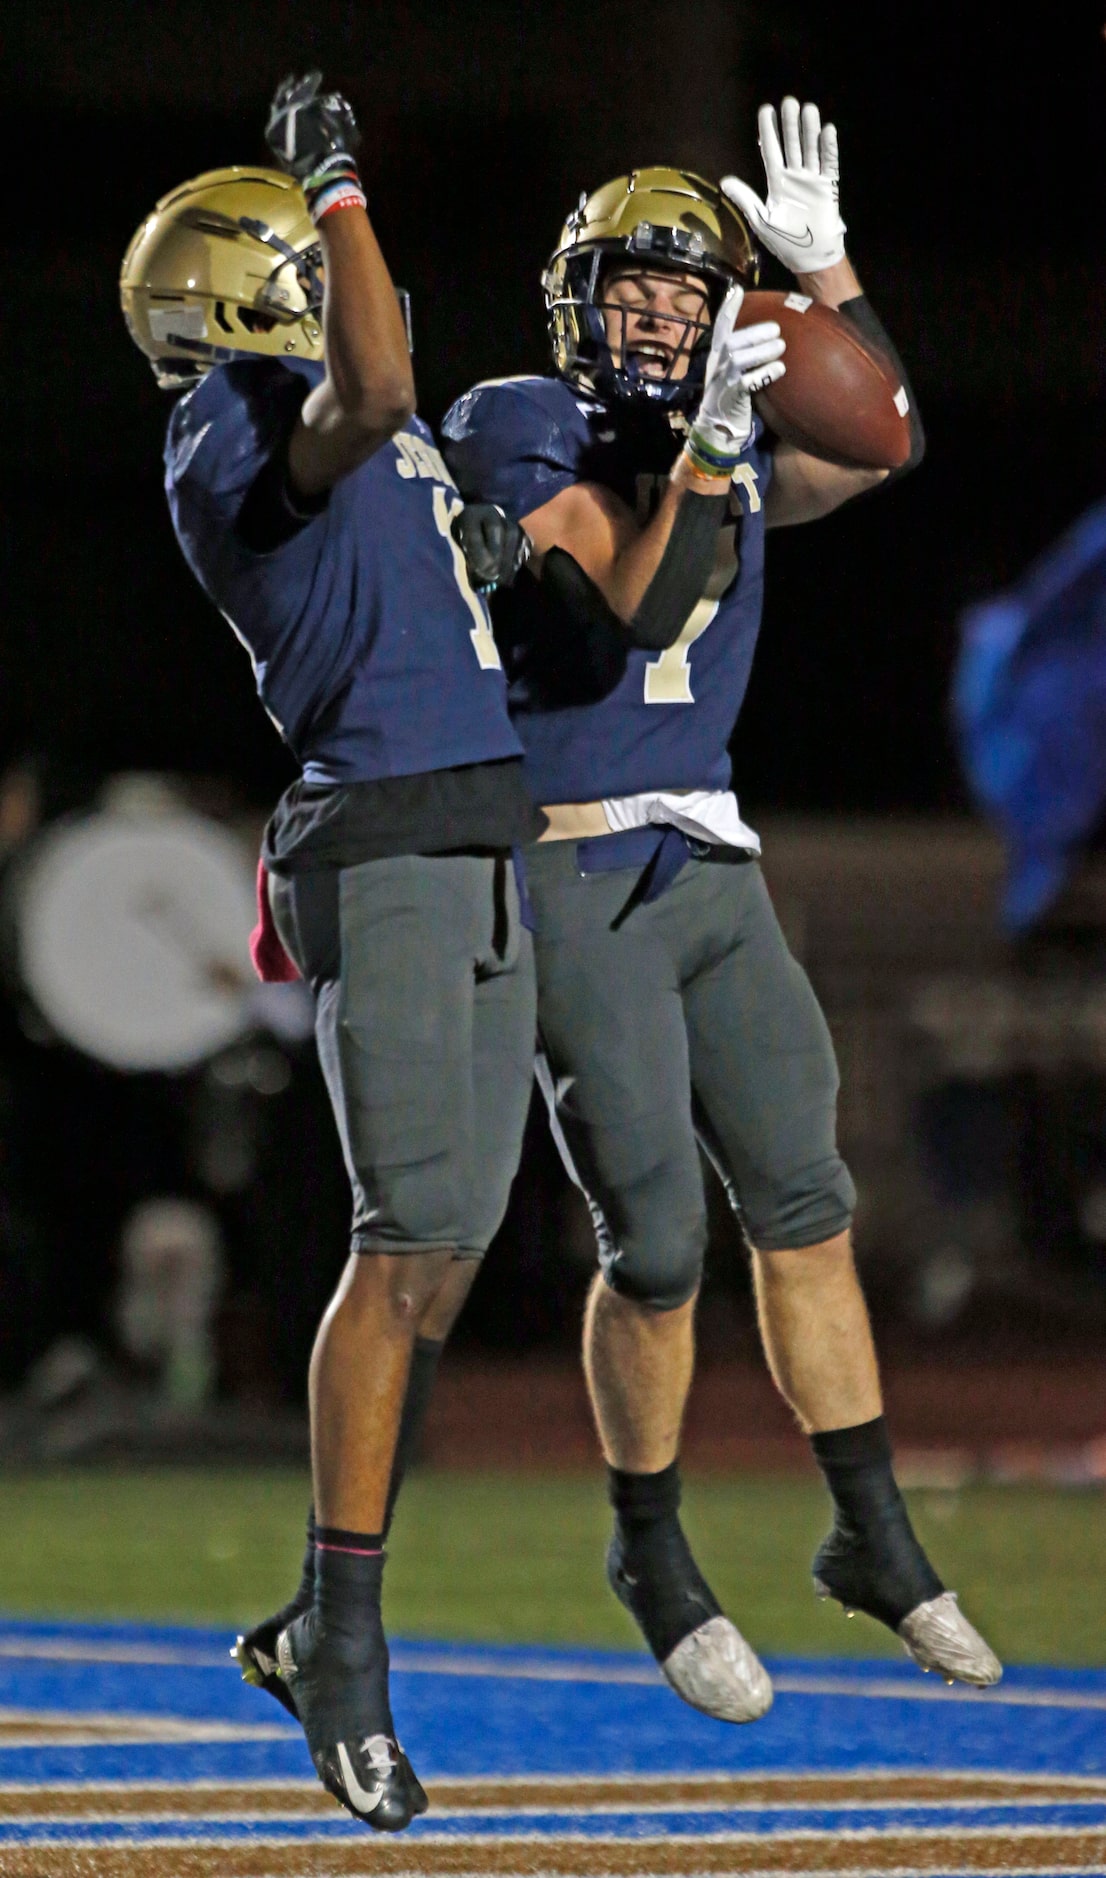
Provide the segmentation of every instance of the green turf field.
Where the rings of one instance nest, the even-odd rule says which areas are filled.
[[[130,1473],[72,1472],[0,1477],[0,1611],[15,1614],[196,1619],[231,1624],[259,1616],[289,1595],[297,1576],[308,1484],[298,1472],[162,1471]],[[390,1546],[387,1616],[392,1633],[459,1639],[635,1646],[637,1634],[605,1586],[602,1567],[609,1522],[600,1477],[420,1473],[407,1484]],[[918,1491],[910,1497],[917,1525],[938,1566],[1001,1653],[1011,1660],[1106,1664],[1106,1608],[1101,1591],[1106,1544],[1106,1494],[1024,1487],[974,1487],[957,1491]],[[688,1484],[685,1516],[700,1559],[721,1600],[758,1647],[770,1651],[874,1654],[899,1648],[878,1626],[812,1599],[808,1563],[828,1520],[821,1487],[804,1481],[706,1477]]]

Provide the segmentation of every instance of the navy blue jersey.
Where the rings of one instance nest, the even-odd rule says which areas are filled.
[[[526,751],[528,784],[537,802],[553,804],[677,788],[728,789],[731,773],[728,744],[747,687],[761,616],[764,555],[763,497],[771,475],[772,456],[759,425],[735,478],[734,529],[729,535],[739,558],[733,576],[718,598],[704,599],[692,611],[676,644],[658,655],[620,643],[598,648],[594,632],[585,639],[560,604],[527,574],[496,601],[497,633],[507,656],[512,714]],[[577,482],[602,483],[646,520],[682,444],[668,417],[650,407],[600,404],[557,378],[532,377],[479,384],[454,404],[443,425],[443,452],[465,498],[492,501],[519,520]]]
[[[448,531],[461,502],[428,428],[418,418],[332,489],[325,503],[268,553],[247,546],[238,522],[245,497],[290,434],[307,390],[322,380],[323,367],[311,363],[257,360],[216,368],[177,403],[170,422],[165,453],[167,492],[174,525],[187,561],[250,653],[261,698],[311,783],[344,783],[407,776],[520,755],[520,744],[507,716],[505,682],[485,603],[471,588],[462,554]]]

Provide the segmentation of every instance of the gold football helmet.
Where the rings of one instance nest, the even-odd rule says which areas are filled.
[[[236,166],[207,172],[166,194],[133,237],[122,263],[120,289],[123,311],[131,336],[150,361],[160,384],[169,389],[190,384],[213,366],[247,356],[263,355],[316,360],[323,359],[321,251],[299,182],[279,170]]]
[[[700,396],[709,328],[685,335],[691,359],[685,378],[642,378],[630,362],[615,364],[607,338],[601,294],[604,269],[611,259],[639,261],[643,267],[686,270],[704,276],[714,317],[726,289],[736,281],[751,288],[759,278],[759,254],[744,218],[718,187],[687,170],[652,166],[635,170],[583,195],[565,225],[542,278],[555,369],[572,384],[610,398],[646,397],[671,409],[694,405]]]

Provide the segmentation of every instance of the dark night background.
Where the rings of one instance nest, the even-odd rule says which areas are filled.
[[[747,807],[937,808],[963,800],[943,723],[957,609],[1011,575],[1103,486],[1101,437],[1106,391],[1106,55],[1099,9],[1071,3],[1014,19],[1010,8],[708,0],[610,0],[596,5],[284,3],[138,9],[96,0],[65,6],[20,1],[6,12],[5,142],[14,164],[5,274],[6,472],[0,747],[49,743],[98,773],[130,764],[229,773],[265,803],[290,774],[235,641],[192,583],[175,549],[159,487],[159,451],[167,404],[124,332],[116,297],[118,263],[129,234],[160,193],[195,171],[262,153],[261,127],[275,78],[315,62],[356,101],[373,214],[395,274],[414,293],[420,406],[431,422],[476,377],[542,367],[546,355],[538,271],[580,189],[639,162],[677,160],[713,174],[734,166],[761,183],[754,145],[756,103],[793,88],[836,119],[842,139],[842,203],[857,268],[910,367],[929,431],[929,458],[910,483],[844,517],[772,542],[766,634],[735,750]]]
[[[256,701],[246,656],[190,578],[173,540],[160,486],[160,444],[169,404],[125,333],[116,298],[119,261],[132,230],[161,194],[196,171],[262,156],[267,98],[285,71],[317,64],[358,108],[371,212],[395,277],[413,292],[419,408],[431,422],[476,378],[545,367],[539,271],[578,192],[636,164],[671,160],[713,175],[735,168],[760,187],[755,106],[793,89],[838,123],[850,254],[912,374],[930,440],[924,468],[901,486],[817,527],[771,540],[765,633],[734,753],[745,810],[959,810],[967,804],[945,723],[958,610],[1009,578],[1104,487],[1106,261],[1106,9],[1069,2],[1020,17],[1003,5],[808,4],[800,0],[601,0],[595,5],[414,0],[140,7],[95,0],[63,5],[16,0],[6,11],[2,106],[9,174],[3,309],[5,382],[0,643],[0,768],[24,751],[43,752],[76,793],[117,769],[146,768],[225,776],[260,810],[271,803],[293,770]]]

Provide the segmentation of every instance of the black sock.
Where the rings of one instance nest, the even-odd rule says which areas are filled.
[[[318,1526],[316,1530],[314,1606],[319,1616],[322,1632],[329,1638],[354,1642],[363,1629],[375,1630],[379,1622],[384,1555],[382,1533],[366,1534],[343,1529]],[[367,1617],[374,1620],[366,1625]]]
[[[812,1449],[834,1501],[835,1509],[849,1525],[863,1528],[866,1521],[888,1509],[903,1506],[893,1471],[892,1452],[883,1415],[863,1424],[810,1436]]]
[[[368,1559],[383,1559],[383,1533],[370,1534],[351,1530],[316,1525],[312,1517],[315,1560],[315,1577],[318,1582],[321,1553],[336,1553],[349,1557]]]
[[[678,1460],[674,1460],[668,1467],[655,1473],[630,1473],[608,1466],[608,1494],[619,1524],[628,1535],[635,1530],[644,1529],[657,1522],[678,1515],[681,1499],[681,1487]]]
[[[416,1453],[431,1395],[444,1342],[416,1336],[403,1404],[384,1517],[383,1534],[386,1540],[391,1527],[397,1498],[408,1468]]]
[[[635,1474],[608,1467],[608,1489],[616,1520],[614,1537],[608,1554],[608,1576],[615,1593],[637,1621],[656,1659],[663,1663],[680,1642],[709,1619],[721,1614],[720,1606],[696,1566],[678,1517],[681,1494],[678,1461],[654,1474]]]
[[[292,1688],[313,1756],[338,1741],[380,1732],[394,1738],[388,1691],[389,1656],[380,1612],[384,1558],[381,1535],[320,1526],[316,1530],[314,1604],[291,1633],[299,1674]]]
[[[891,1448],[883,1416],[866,1423],[811,1436],[811,1446],[835,1504],[835,1530],[819,1550],[814,1571],[844,1603],[851,1603],[894,1627],[920,1603],[940,1595],[944,1588],[917,1540],[893,1472]]]

